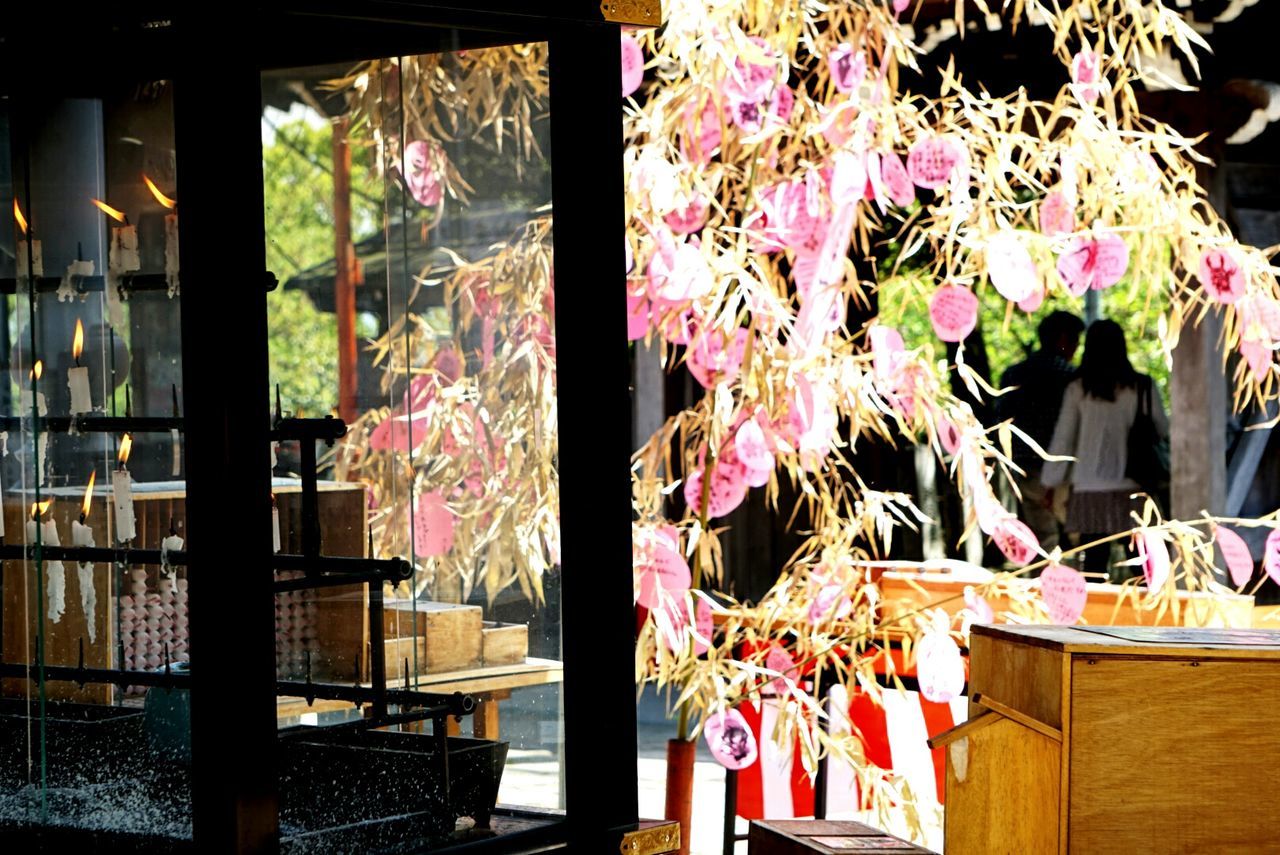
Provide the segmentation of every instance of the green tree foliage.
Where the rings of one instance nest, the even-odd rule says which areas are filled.
[[[267,264],[285,285],[268,295],[271,378],[280,385],[282,397],[289,409],[317,416],[335,408],[338,383],[336,318],[332,311],[322,311],[302,292],[288,289],[289,278],[334,258],[334,238],[332,155],[332,133],[328,125],[316,120],[293,118],[272,127],[274,141],[264,146],[264,204],[267,226]],[[357,242],[380,226],[382,189],[371,149],[352,143],[352,238]]]

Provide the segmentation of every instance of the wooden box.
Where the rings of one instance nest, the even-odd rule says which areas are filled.
[[[887,834],[880,830],[858,822],[822,820],[769,820],[751,822],[748,845],[748,855],[840,855],[851,852],[928,853],[928,850]]]
[[[523,664],[528,654],[528,626],[524,624],[493,622],[487,621],[482,624],[482,658],[484,666]]]
[[[434,673],[478,668],[482,661],[482,609],[478,606],[423,601],[399,600],[386,603],[384,624],[389,662],[393,647],[399,649],[407,641],[421,640],[417,673]],[[396,655],[394,672],[389,669],[389,675],[399,675],[403,667],[403,660],[408,656],[411,673],[413,669],[412,653],[402,649]],[[393,644],[392,639],[401,639],[400,644]]]
[[[931,741],[947,747],[945,850],[950,855],[989,853],[1272,852],[1276,850],[1280,779],[1273,768],[1280,753],[1280,731],[1274,720],[1280,705],[1280,631],[1154,627],[976,626],[970,645],[970,720]]]

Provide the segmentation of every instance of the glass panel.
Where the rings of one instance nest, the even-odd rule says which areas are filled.
[[[367,586],[318,589],[279,596],[278,672],[289,679],[337,680],[377,687],[381,669],[392,689],[468,694],[480,704],[449,743],[450,769],[467,768],[468,750],[495,756],[501,803],[556,809],[563,806],[560,683],[558,480],[546,44],[541,43],[378,59],[352,66],[297,69],[264,74],[263,126],[268,254],[283,285],[269,297],[271,366],[284,414],[338,415],[349,429],[332,448],[318,445],[315,465],[320,481],[322,554],[407,559],[413,576],[371,593]],[[287,788],[281,798],[285,836],[347,820],[375,820],[420,809],[441,829],[470,818],[483,827],[495,790],[477,802],[453,781],[454,804],[416,804],[414,792],[384,780],[370,787],[378,797],[324,816],[302,808]],[[306,447],[284,443],[275,470],[283,552],[304,550],[303,521],[291,496],[308,469]],[[282,725],[323,724],[359,716],[350,701],[284,702]],[[432,722],[408,722],[375,737],[400,740],[424,753],[416,775],[431,767]],[[361,788],[345,778],[324,778],[322,802]],[[333,746],[338,737],[290,730],[288,740]],[[392,714],[417,708],[409,702],[392,705]]]
[[[50,824],[182,839],[190,836],[189,734],[184,673],[188,661],[187,578],[181,563],[185,517],[181,432],[181,353],[177,258],[177,184],[170,85],[152,80],[75,99],[16,97],[0,100],[0,188],[11,228],[0,229],[0,356],[10,380],[0,391],[0,475],[3,504],[2,680],[0,688],[0,824]],[[108,555],[57,550],[96,546],[150,551]],[[161,549],[175,551],[174,562],[161,562]]]

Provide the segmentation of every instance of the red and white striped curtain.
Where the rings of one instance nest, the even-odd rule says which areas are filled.
[[[917,692],[886,689],[879,701],[859,691],[849,698],[839,684],[831,689],[830,710],[848,709],[848,719],[832,716],[832,732],[851,732],[860,735],[868,761],[883,769],[891,770],[905,778],[918,799],[943,802],[945,787],[944,749],[930,750],[927,739],[967,719],[967,698],[959,697],[946,704],[927,702]],[[812,816],[814,812],[814,788],[800,761],[798,744],[784,751],[770,740],[779,711],[779,702],[768,698],[759,703],[742,705],[738,708],[753,730],[761,747],[758,761],[737,774],[737,814],[746,819],[775,819]],[[829,762],[826,780],[827,818],[853,816],[861,807],[855,772],[847,765],[833,760]]]

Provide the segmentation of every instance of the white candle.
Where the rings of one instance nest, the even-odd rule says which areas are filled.
[[[109,268],[118,273],[137,271],[141,267],[138,247],[137,226],[127,225],[112,226],[112,238],[109,248]]]
[[[47,616],[55,623],[59,622],[65,610],[65,568],[62,561],[50,561],[46,563],[47,595],[48,601]],[[43,542],[45,546],[61,546],[55,520],[51,518],[43,523]]]
[[[83,366],[76,366],[68,370],[68,385],[71,401],[71,412],[74,416],[91,412],[93,408],[91,400],[88,368]]]
[[[278,507],[273,502],[272,511],[273,552],[279,553],[281,549],[281,543],[280,520]]]
[[[33,408],[33,400],[39,416],[43,417],[47,415],[47,404],[45,395],[41,392],[33,394],[30,389],[22,389],[20,396],[20,404],[23,416],[27,415]]]
[[[96,642],[96,623],[95,619],[96,603],[96,592],[93,581],[93,562],[77,562],[77,573],[81,606],[85,619],[90,643]],[[78,520],[73,520],[71,526],[73,547],[92,547],[96,545],[91,527]],[[92,481],[88,489],[92,491]]]
[[[25,280],[30,272],[32,278],[39,278],[44,275],[42,249],[42,244],[40,240],[33,239],[29,241],[20,239],[17,245],[16,259],[17,263],[17,278]]]
[[[136,536],[135,520],[133,504],[131,475],[123,466],[112,473],[113,499],[113,505],[115,512],[115,524],[117,540],[123,544],[133,540]]]

